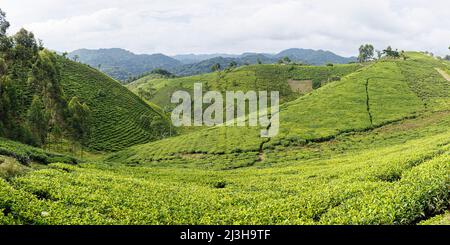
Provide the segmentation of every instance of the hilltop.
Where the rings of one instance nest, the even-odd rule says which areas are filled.
[[[258,128],[238,127],[216,127],[148,144],[130,148],[116,155],[123,161],[122,156],[129,156],[128,162],[150,162],[162,159],[170,159],[183,160],[183,154],[226,154],[217,159],[227,158],[231,160],[234,153],[245,153],[240,161],[232,160],[233,164],[242,165],[252,164],[258,160],[259,151],[264,148],[271,149],[278,146],[294,146],[330,140],[343,133],[365,131],[407,118],[415,117],[423,113],[448,110],[450,103],[450,87],[447,80],[438,73],[435,68],[448,69],[448,65],[432,58],[418,53],[409,53],[410,58],[406,61],[400,60],[385,60],[377,62],[342,77],[340,81],[330,83],[310,93],[281,105],[280,110],[280,134],[268,141],[260,137]]]
[[[342,77],[364,67],[359,64],[336,65],[330,66],[315,66],[271,64],[263,64],[259,65],[252,65],[246,66],[193,76],[176,78],[157,78],[153,75],[145,76],[125,86],[138,95],[140,90],[147,91],[151,91],[151,96],[146,99],[169,111],[174,105],[170,103],[170,95],[175,91],[181,90],[186,91],[192,94],[194,83],[202,82],[206,90],[211,90],[223,92],[227,90],[232,91],[247,91],[252,90],[257,91],[261,90],[274,91],[279,91],[282,102],[290,101],[302,95],[320,87],[326,83],[338,80]]]

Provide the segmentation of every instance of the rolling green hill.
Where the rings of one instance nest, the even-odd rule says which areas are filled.
[[[440,215],[448,206],[449,137],[450,133],[447,126],[450,122],[449,112],[437,112],[413,119],[408,119],[370,131],[337,136],[333,141],[310,144],[304,147],[285,147],[275,149],[268,153],[265,160],[254,165],[239,169],[218,171],[210,168],[208,160],[222,155],[185,155],[184,162],[161,161],[152,165],[148,163],[124,164],[120,162],[116,164],[82,164],[75,166],[63,164],[52,164],[46,169],[31,172],[14,180],[12,185],[0,179],[0,207],[4,210],[9,210],[5,216],[0,216],[0,223],[17,224],[416,224],[424,220],[442,220]],[[239,159],[240,154],[236,154],[235,159]],[[203,165],[193,165],[201,161]]]
[[[128,90],[119,83],[106,75],[96,70],[85,65],[68,60],[61,57],[58,60],[61,67],[61,83],[66,94],[71,97],[76,96],[83,102],[87,103],[92,112],[91,133],[87,145],[91,150],[104,151],[114,151],[122,149],[135,144],[144,143],[162,138],[168,136],[170,132],[170,124],[165,117],[156,106],[146,103]]]
[[[171,159],[182,163],[185,154],[220,154],[220,159],[229,159],[229,161],[219,160],[211,162],[216,164],[230,163],[230,167],[251,165],[260,158],[259,151],[263,148],[270,149],[279,145],[288,146],[304,145],[310,142],[318,142],[332,139],[342,133],[364,131],[379,127],[389,123],[407,118],[415,117],[422,113],[450,109],[450,87],[447,82],[433,67],[444,67],[444,65],[430,57],[416,53],[410,53],[410,60],[386,60],[375,63],[344,77],[339,81],[328,84],[293,101],[288,102],[280,106],[280,133],[275,137],[268,140],[260,137],[260,129],[243,127],[216,127],[189,134],[167,139],[149,144],[132,147],[111,157],[132,163],[140,163]],[[418,63],[422,64],[423,69],[408,69],[408,67]],[[246,156],[238,161],[234,159],[234,153],[244,153],[239,156]],[[417,86],[423,86],[422,94],[417,91]]]
[[[408,53],[409,60],[382,60],[341,76],[341,80],[328,83],[313,91],[283,104],[280,111],[280,134],[270,139],[259,137],[259,128],[219,126],[135,146],[111,154],[102,162],[88,162],[75,165],[53,163],[42,169],[31,171],[11,179],[0,179],[0,209],[4,215],[0,217],[0,224],[402,224],[406,225],[446,223],[450,202],[449,187],[450,157],[450,83],[435,68],[447,70],[448,64],[418,53]],[[79,64],[68,64],[80,69]]]
[[[173,92],[179,90],[189,91],[192,95],[194,83],[201,82],[205,90],[227,91],[247,91],[252,90],[257,91],[261,90],[274,91],[280,91],[281,101],[286,101],[293,100],[301,95],[290,88],[288,84],[288,79],[297,80],[310,80],[314,89],[320,87],[322,83],[325,83],[334,79],[337,80],[342,77],[363,67],[359,64],[340,65],[328,66],[312,66],[267,64],[265,65],[257,65],[245,66],[230,70],[211,73],[187,77],[175,78],[166,78],[154,79],[154,76],[147,76],[126,85],[133,93],[138,93],[139,89],[150,90],[154,90],[153,95],[149,100],[168,111],[175,106],[170,103],[170,97]]]

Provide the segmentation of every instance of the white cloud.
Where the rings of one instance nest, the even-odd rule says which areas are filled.
[[[274,52],[293,47],[321,49],[327,49],[343,55],[355,55],[358,46],[362,43],[370,42],[380,49],[388,45],[405,50],[428,50],[441,55],[448,53],[447,47],[450,43],[450,20],[448,16],[449,0],[408,1],[394,0],[342,0],[338,1],[314,0],[295,1],[291,0],[271,1],[267,0],[189,1],[150,1],[138,0],[121,1],[115,0],[77,1],[69,0],[60,1],[56,0],[33,1],[29,0],[2,0],[2,9],[6,11],[14,31],[23,26],[32,31],[50,48],[58,50],[72,50],[80,48],[94,48],[117,47],[125,48],[138,53],[149,53],[160,52],[169,54],[225,52],[238,53],[249,51],[264,52]]]

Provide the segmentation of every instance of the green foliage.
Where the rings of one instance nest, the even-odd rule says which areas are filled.
[[[287,56],[284,57],[278,60],[278,64],[290,64],[292,62],[290,58]]]
[[[220,64],[218,63],[215,64],[211,66],[211,71],[214,72],[219,71],[221,68]]]
[[[2,156],[0,156],[0,179],[2,178],[8,180],[10,180],[15,177],[23,174],[27,171],[27,167],[24,167],[26,166],[20,164],[16,159],[8,157]]]
[[[27,118],[29,125],[32,130],[34,137],[37,139],[38,145],[44,145],[46,142],[47,136],[49,129],[48,125],[49,121],[49,116],[45,109],[44,105],[40,97],[34,95],[32,103],[27,114]]]
[[[205,90],[225,91],[230,90],[245,92],[251,90],[257,91],[261,90],[272,91],[280,91],[281,102],[292,100],[301,95],[291,90],[288,84],[288,79],[301,80],[313,80],[313,88],[318,88],[323,84],[327,83],[337,76],[344,76],[361,68],[362,66],[358,64],[348,65],[336,65],[332,67],[326,66],[302,66],[294,65],[290,66],[280,65],[269,65],[252,65],[235,69],[228,72],[217,73],[211,73],[188,77],[170,78],[154,78],[150,76],[141,78],[127,85],[130,90],[139,95],[139,91],[144,91],[151,90],[153,95],[149,101],[163,108],[172,105],[170,101],[170,96],[174,91],[183,90],[192,94],[194,83],[201,82]]]
[[[422,102],[423,106],[429,110],[433,110],[433,111],[446,109],[450,103],[450,97],[449,99],[450,89],[449,82],[438,73],[435,68],[440,68],[443,70],[448,69],[448,65],[428,56],[413,52],[407,53],[410,58],[404,62],[396,62],[402,74],[405,78],[408,85],[415,94],[419,97]]]
[[[155,106],[151,106],[129,91],[116,81],[92,68],[82,64],[76,63],[62,57],[58,57],[58,62],[61,67],[61,83],[68,98],[76,97],[86,105],[90,110],[88,123],[89,125],[89,134],[87,138],[84,142],[86,147],[91,150],[104,151],[116,151],[136,144],[145,143],[168,136],[170,133],[170,122],[165,119],[161,114],[160,110]],[[144,128],[140,119],[142,115],[146,115],[150,118],[157,117],[161,118],[160,124],[155,127]]]
[[[20,163],[24,164],[28,164],[32,162],[37,162],[42,164],[46,164],[58,162],[71,163],[77,163],[77,160],[75,158],[67,156],[60,154],[48,152],[40,148],[31,147],[31,146],[23,144],[3,138],[0,138],[0,155],[9,156],[17,159]]]
[[[401,54],[397,51],[399,50],[393,50],[391,46],[388,46],[384,51],[383,49],[383,54],[384,54],[389,58],[400,58]]]
[[[0,135],[33,145],[42,145],[46,143],[48,134],[55,127],[59,127],[63,133],[69,130],[66,126],[67,112],[67,104],[60,83],[60,74],[55,55],[51,52],[43,49],[39,43],[35,40],[33,33],[21,29],[18,33],[11,37],[2,37],[0,41],[2,48],[0,55],[0,123],[1,127],[0,131]]]
[[[421,60],[424,69],[409,69],[407,75],[402,69],[418,62],[414,54],[410,53],[411,59],[405,60],[389,60],[377,62],[341,78],[340,80],[326,85],[308,94],[297,99],[283,104],[280,109],[280,133],[268,141],[260,137],[260,132],[258,128],[236,127],[215,127],[149,144],[141,145],[131,148],[112,156],[111,159],[117,159],[124,162],[155,162],[167,159],[176,159],[187,164],[202,165],[212,162],[207,155],[191,161],[190,157],[182,158],[194,154],[226,154],[221,157],[223,164],[216,167],[221,168],[229,168],[233,166],[242,166],[251,165],[258,161],[257,153],[261,145],[265,149],[269,150],[278,146],[303,145],[313,142],[320,142],[330,140],[348,132],[358,132],[370,130],[393,122],[417,116],[428,111],[446,110],[450,93],[444,94],[449,89],[431,80],[424,83],[431,83],[429,89],[430,96],[439,97],[439,101],[445,102],[438,107],[428,108],[424,106],[421,97],[412,85],[409,76],[419,76],[426,75],[425,71],[440,76],[433,68],[436,64],[428,60]],[[262,69],[258,78],[262,78],[265,74],[275,74],[271,68],[281,70],[273,65],[258,65],[253,68]],[[305,67],[295,68],[289,75],[295,77],[297,69],[304,72],[299,75],[305,75],[305,71],[316,71],[316,77],[320,70],[330,67],[309,68]],[[236,75],[245,78],[244,74],[251,74],[246,70],[254,67],[245,68],[240,68],[235,72],[230,72],[225,76]],[[242,157],[230,164],[227,159],[233,158],[230,154],[238,152],[243,153]],[[281,95],[285,95],[282,88],[276,88],[276,83],[271,82],[272,89],[279,90]],[[186,87],[189,79],[185,77],[182,83]],[[280,79],[284,76],[282,72],[276,73]],[[200,81],[197,76],[193,81]],[[214,161],[211,166],[217,166]],[[203,74],[202,79],[208,78]],[[251,76],[247,79],[251,82]]]
[[[2,36],[6,35],[6,31],[9,27],[10,26],[9,22],[5,19],[6,15],[5,12],[3,12],[0,8],[0,36]]]
[[[91,114],[90,108],[85,103],[81,103],[78,98],[78,97],[74,96],[70,101],[68,105],[69,110],[71,114],[70,123],[72,124],[73,136],[74,139],[81,142],[86,139],[89,135],[90,127],[89,123]]]
[[[309,158],[291,159],[279,154],[269,157],[258,165],[232,170],[222,171],[210,170],[206,165],[199,168],[187,168],[169,160],[160,161],[158,165],[138,164],[83,164],[76,166],[61,164],[51,164],[50,168],[34,171],[14,179],[11,185],[0,181],[0,208],[11,211],[1,219],[1,223],[36,224],[414,224],[444,210],[448,201],[448,157],[450,131],[441,125],[449,122],[448,113],[427,122],[427,117],[406,121],[397,125],[387,126],[379,131],[346,136],[337,142],[327,142],[311,145]],[[347,144],[346,140],[365,141],[348,152],[331,151],[331,157],[316,152]],[[379,137],[396,140],[400,130],[406,139],[386,142],[372,139]],[[295,151],[296,147],[284,148],[282,152]],[[210,160],[216,157],[219,163],[222,155],[210,155]],[[279,160],[280,165],[272,165],[271,160]],[[410,123],[416,123],[418,128],[411,129]],[[203,157],[191,155],[191,159]]]
[[[361,45],[359,49],[359,53],[358,60],[360,62],[366,62],[372,59],[373,59],[374,55],[374,49],[373,45],[369,44],[364,44],[366,45]]]
[[[337,81],[325,85],[309,94],[282,104],[280,114],[280,134],[272,139],[259,138],[259,129],[255,127],[213,127],[141,145],[137,145],[112,154],[103,162],[92,162],[73,165],[58,163],[50,164],[47,168],[28,172],[5,181],[0,179],[0,223],[7,224],[409,224],[415,224],[446,211],[449,203],[449,184],[450,116],[447,102],[449,95],[438,90],[445,89],[434,68],[449,69],[416,53],[408,53],[409,60],[383,60],[352,72],[331,75],[340,77]],[[327,66],[316,68],[291,66],[257,65],[230,71],[218,79],[223,83],[214,83],[219,73],[201,75],[212,88],[224,89],[235,86],[242,88],[267,88],[280,89],[286,85],[268,83],[265,79],[304,76],[309,72],[320,78],[331,77]],[[139,113],[135,118],[140,128],[157,128],[163,117],[157,114]],[[172,79],[151,82],[160,92],[171,84],[179,87],[190,88],[189,78],[178,78],[175,83]],[[413,77],[425,77],[434,73],[433,79],[424,79],[420,84],[434,83],[424,88],[425,94],[418,93]],[[98,97],[98,92],[87,84],[83,99],[87,104]],[[18,143],[0,140],[0,150],[4,143],[14,154],[20,153]],[[236,77],[244,78],[236,86],[223,79]],[[76,64],[72,67],[82,71],[83,66]],[[111,93],[103,86],[104,94],[101,98]],[[413,69],[421,62],[423,69]],[[92,103],[92,110],[101,103]]]

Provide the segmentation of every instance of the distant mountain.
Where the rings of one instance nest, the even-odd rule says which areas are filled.
[[[216,57],[204,60],[197,63],[189,64],[185,64],[185,65],[169,69],[169,71],[179,76],[188,76],[206,73],[211,72],[211,67],[215,64],[219,64],[222,70],[226,68],[231,64],[229,63],[235,62],[237,66],[241,66],[249,64],[255,64],[259,61],[264,64],[268,64],[275,63],[278,59],[270,58],[261,54],[253,54],[244,56],[232,58],[233,57]]]
[[[162,54],[142,54],[138,55],[126,50],[117,48],[110,49],[101,49],[95,50],[83,49],[75,50],[67,55],[72,59],[77,56],[79,61],[99,69],[112,77],[122,81],[126,80],[130,77],[134,77],[157,68],[168,69],[183,65],[180,61]]]
[[[357,60],[353,57],[348,58],[337,55],[329,51],[319,50],[305,49],[291,48],[293,49],[288,49],[281,52],[275,55],[276,58],[289,57],[293,61],[297,62],[301,62],[313,65],[323,65],[327,63],[345,64]]]
[[[172,56],[172,58],[176,59],[183,63],[184,64],[191,64],[200,62],[205,60],[214,58],[218,57],[229,58],[235,58],[240,56],[241,55],[226,54],[222,54],[216,53],[218,54],[184,54],[176,55]]]
[[[228,67],[231,62],[235,62],[237,66],[249,64],[255,64],[259,62],[266,64],[275,63],[280,59],[286,56],[295,62],[314,65],[323,65],[329,63],[344,64],[357,60],[353,57],[348,58],[337,55],[329,51],[306,49],[299,49],[295,48],[284,50],[277,54],[259,53],[252,53],[248,52],[240,55],[232,54],[187,54],[177,55],[170,57],[163,54],[143,54],[139,55],[123,49],[115,48],[110,49],[101,49],[95,50],[81,49],[71,52],[68,56],[73,59],[77,56],[79,61],[99,69],[105,73],[125,83],[130,77],[138,77],[143,74],[158,68],[166,70],[178,76],[186,76],[206,73],[211,71],[211,66],[218,63],[222,69]]]
[[[254,53],[248,52],[240,55],[226,54],[196,55],[192,54],[186,55],[177,55],[171,57],[175,58],[184,63],[184,65],[179,67],[171,68],[170,71],[175,74],[181,76],[187,76],[205,73],[211,71],[211,66],[217,63],[221,66],[222,69],[226,68],[231,62],[235,62],[239,66],[247,64],[256,64],[258,61],[264,64],[276,63],[280,59],[287,56],[293,61],[296,62],[313,65],[324,65],[328,63],[343,64],[356,61],[356,58],[352,57],[348,58],[337,55],[329,51],[306,49],[291,48],[293,49],[288,49],[276,54],[262,53]]]

